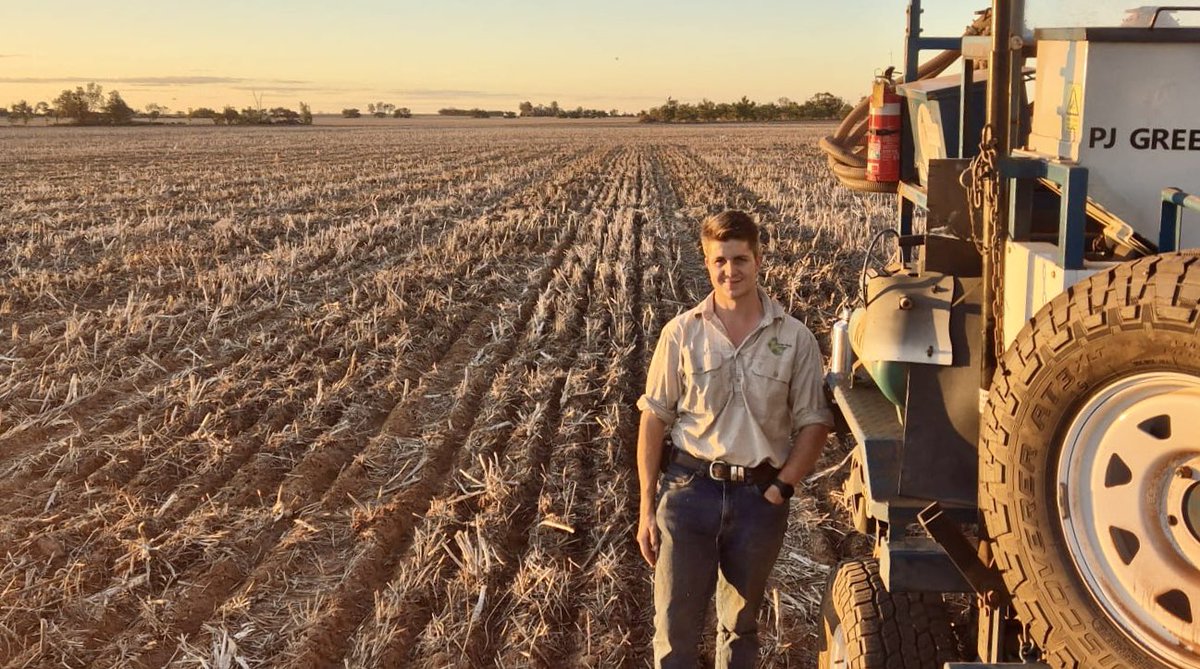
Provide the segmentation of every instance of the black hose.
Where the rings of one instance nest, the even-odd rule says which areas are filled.
[[[894,236],[899,244],[900,237],[899,232],[894,229],[888,228],[879,231],[872,237],[866,248],[859,276],[860,300],[864,308],[867,304],[867,300],[866,289],[868,280],[867,275],[872,260],[875,247],[881,239],[887,236]]]

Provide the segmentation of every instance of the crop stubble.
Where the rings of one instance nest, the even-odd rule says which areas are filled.
[[[341,128],[13,131],[0,135],[0,223],[5,230],[0,292],[0,574],[0,667],[81,666],[472,666],[645,666],[649,653],[649,577],[636,548],[635,403],[658,329],[707,290],[694,235],[702,216],[730,206],[754,211],[770,233],[763,283],[822,338],[839,305],[850,295],[864,237],[887,221],[886,201],[836,191],[811,144],[822,128],[789,125],[658,128],[621,123],[417,122]],[[777,665],[811,665],[823,572],[850,547],[835,497],[837,471],[793,504],[792,526],[762,620],[765,653]],[[833,440],[822,465],[837,465],[845,447]]]

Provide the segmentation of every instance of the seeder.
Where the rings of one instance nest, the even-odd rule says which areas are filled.
[[[861,301],[835,325],[828,386],[855,444],[845,495],[856,528],[874,539],[873,558],[842,563],[830,577],[825,599],[821,667],[1143,667],[1200,668],[1200,254],[1200,226],[1183,212],[1200,208],[1200,52],[1200,28],[1182,27],[1198,8],[1156,7],[1106,13],[1106,2],[1081,3],[1076,14],[1062,4],[996,0],[957,38],[924,37],[920,0],[909,2],[904,72],[879,74],[871,95],[822,146],[837,177],[850,189],[896,193],[896,226],[876,236],[862,270]],[[947,594],[968,609],[953,625]],[[920,52],[943,51],[919,66]],[[961,72],[943,75],[960,56]]]

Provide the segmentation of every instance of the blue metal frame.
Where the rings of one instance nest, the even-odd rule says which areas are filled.
[[[962,37],[921,37],[921,0],[910,0],[908,10],[908,20],[905,39],[905,58],[903,76],[904,83],[915,81],[919,65],[919,55],[921,51],[932,50],[962,50]],[[900,235],[905,236],[912,234],[913,228],[914,205],[926,209],[926,195],[923,189],[906,181],[902,177],[898,189],[898,222],[897,229]],[[903,167],[902,174],[912,174],[916,167],[910,163]],[[962,144],[965,125],[960,122],[958,146]],[[903,249],[903,254],[905,261],[909,260],[910,249]],[[907,160],[911,161],[914,152],[909,151],[902,154],[907,156]],[[970,77],[967,68],[963,68],[965,76]],[[967,105],[960,103],[960,109]],[[960,155],[967,155],[960,151]],[[907,112],[901,112],[907,116]]]
[[[1088,172],[1087,168],[1052,160],[1037,158],[1009,158],[1001,162],[1001,173],[1009,182],[1010,203],[1008,228],[1009,238],[1015,241],[1028,241],[1027,220],[1020,220],[1028,213],[1022,203],[1027,201],[1035,179],[1044,178],[1061,186],[1058,250],[1058,263],[1066,269],[1083,269],[1084,263]]]
[[[921,37],[921,27],[920,16],[922,12],[921,5],[921,0],[910,0],[908,14],[908,24],[906,34],[906,50],[905,65],[903,74],[905,83],[914,81],[919,65],[918,57],[920,52],[926,50],[962,50],[962,37]]]
[[[1160,253],[1179,251],[1183,211],[1187,209],[1200,212],[1200,196],[1192,195],[1173,187],[1162,190],[1161,221],[1158,247]]]

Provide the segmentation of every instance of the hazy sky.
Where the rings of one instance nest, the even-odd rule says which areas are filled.
[[[93,81],[117,91],[136,109],[152,101],[178,111],[192,107],[253,106],[256,93],[264,106],[295,107],[304,100],[316,111],[332,111],[382,100],[423,113],[449,106],[515,110],[520,101],[634,111],[661,104],[668,95],[683,101],[750,99],[766,102],[784,96],[800,101],[824,90],[852,100],[866,93],[873,71],[902,60],[905,0],[604,0],[598,3],[575,0],[343,0],[204,0],[199,2],[58,0],[9,3],[0,12],[0,107],[20,99],[50,102],[62,89]],[[984,2],[925,0],[928,34],[957,34]]]

